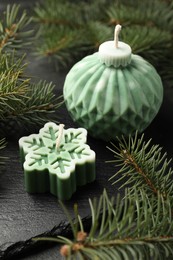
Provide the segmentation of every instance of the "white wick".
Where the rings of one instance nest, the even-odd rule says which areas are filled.
[[[59,127],[59,132],[58,137],[56,141],[56,148],[57,150],[60,146],[61,140],[62,140],[63,132],[64,124],[60,124]]]
[[[114,36],[115,48],[118,48],[118,36],[121,30],[121,25],[117,24],[119,25],[116,25],[114,33]]]

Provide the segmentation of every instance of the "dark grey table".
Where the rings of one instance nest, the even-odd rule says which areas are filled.
[[[12,244],[21,240],[26,240],[50,229],[65,219],[65,215],[58,202],[56,197],[49,194],[37,194],[31,195],[25,192],[23,182],[23,171],[19,159],[18,138],[14,138],[10,140],[4,152],[4,156],[8,156],[10,159],[0,177],[0,250],[4,250]],[[74,203],[78,203],[80,212],[83,217],[89,215],[88,198],[100,195],[105,187],[109,194],[116,195],[118,191],[118,186],[112,186],[108,179],[116,170],[115,165],[105,163],[106,160],[113,159],[113,155],[106,147],[108,143],[88,137],[88,143],[92,149],[96,151],[97,157],[96,166],[97,174],[96,181],[83,187],[79,188],[72,198],[72,199],[65,203],[66,207],[72,212]],[[172,157],[173,152],[172,139],[173,128],[171,125],[173,114],[171,110],[173,110],[173,90],[165,88],[164,102],[158,114],[150,126],[145,130],[145,138],[153,138],[153,143],[158,143],[163,146],[163,150],[168,152],[168,156]],[[52,81],[56,86],[56,95],[62,95],[63,83],[68,70],[62,70],[57,72],[52,64],[48,63],[46,59],[38,60],[30,54],[28,57],[30,64],[27,70],[27,75],[35,77],[35,80],[44,79],[48,81]],[[15,256],[14,259],[59,259],[61,258],[58,252],[58,246],[54,247],[44,248],[36,252],[35,250],[28,252],[20,258],[19,256]],[[59,110],[60,119],[66,126],[66,128],[76,126],[72,121],[64,104]],[[0,0],[0,10],[4,9],[8,3],[16,2],[27,8],[32,7],[35,1],[10,1]]]

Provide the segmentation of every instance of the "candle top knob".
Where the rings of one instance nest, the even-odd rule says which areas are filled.
[[[118,40],[118,36],[121,29],[121,25],[117,24],[119,25],[116,25],[114,35],[114,41],[107,41],[103,43],[99,46],[99,57],[101,62],[103,63],[107,66],[113,66],[117,68],[121,66],[125,67],[126,66],[131,62],[131,55],[132,51],[130,46],[127,44]]]

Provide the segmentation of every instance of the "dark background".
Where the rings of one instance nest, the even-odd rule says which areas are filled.
[[[31,195],[25,192],[23,182],[23,171],[21,166],[19,157],[18,138],[8,141],[8,144],[2,154],[10,158],[3,172],[0,177],[0,250],[4,250],[10,245],[18,241],[28,239],[52,228],[66,218],[55,196],[48,194],[37,194]],[[93,150],[95,150],[97,157],[96,167],[97,173],[96,181],[83,187],[79,188],[70,201],[65,202],[66,207],[72,212],[74,203],[78,203],[80,213],[83,217],[89,214],[88,198],[98,197],[102,192],[105,187],[110,195],[116,195],[118,191],[118,186],[112,186],[108,179],[117,170],[113,163],[105,163],[105,161],[113,159],[113,155],[106,147],[108,143],[88,137],[88,143]],[[171,158],[173,153],[173,143],[172,139],[173,131],[172,123],[173,111],[173,97],[172,89],[168,88],[164,85],[165,91],[163,104],[158,114],[152,123],[145,131],[145,139],[153,138],[153,144],[159,144],[163,147],[163,151],[168,151],[168,157]],[[56,86],[56,95],[62,94],[63,85],[65,77],[69,69],[56,71],[54,65],[50,63],[45,59],[38,59],[30,54],[26,57],[30,63],[27,70],[27,75],[34,78],[31,80],[37,81],[40,79],[44,79],[48,81],[52,81]],[[21,258],[15,256],[14,259],[61,259],[58,251],[59,247],[58,246],[51,248],[43,248],[40,252],[31,251]],[[70,118],[64,104],[59,110],[60,121],[65,124],[65,128],[76,127]],[[33,7],[35,1],[10,1],[0,0],[0,12],[6,7],[7,3],[20,3],[26,8]]]

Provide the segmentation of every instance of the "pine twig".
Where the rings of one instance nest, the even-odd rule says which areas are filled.
[[[41,81],[35,84],[30,84],[30,78],[28,78],[23,74],[27,65],[24,62],[25,55],[18,57],[18,51],[13,51],[21,48],[27,44],[31,43],[31,38],[33,30],[28,29],[32,19],[28,17],[26,11],[19,12],[20,10],[20,5],[8,5],[1,22],[0,23],[0,136],[13,136],[17,131],[20,136],[18,129],[29,129],[29,127],[41,125],[50,120],[57,121],[57,119],[54,113],[62,103],[62,97],[56,97],[54,93],[54,87],[52,83],[48,83]]]
[[[91,209],[92,223],[89,232],[87,232],[83,224],[83,222],[79,214],[75,214],[76,216],[75,222],[69,217],[74,238],[73,240],[63,236],[55,238],[48,237],[36,238],[36,240],[45,241],[50,241],[64,244],[61,248],[60,253],[67,259],[105,259],[128,259],[149,259],[153,257],[155,259],[160,259],[161,256],[173,256],[173,251],[171,247],[173,243],[173,238],[172,233],[173,227],[170,202],[171,198],[169,198],[165,201],[161,195],[158,198],[157,203],[146,195],[144,191],[139,191],[135,190],[134,197],[127,197],[127,195],[123,201],[119,195],[117,199],[108,197],[108,196],[105,190],[99,199],[89,200],[90,208]],[[114,207],[114,202],[117,207]]]
[[[28,27],[31,22],[32,18],[28,18],[26,11],[23,11],[22,14],[19,14],[20,6],[15,4],[13,5],[7,5],[7,8],[4,14],[4,16],[0,22],[0,52],[4,52],[5,50],[18,49],[31,43],[31,38],[33,34],[33,30],[29,29],[28,28]]]
[[[163,80],[169,80],[172,84],[173,80],[172,73],[173,61],[173,36],[172,32],[173,24],[173,6],[172,2],[164,0],[156,0],[152,1],[148,0],[142,1],[138,0],[136,1],[130,0],[116,1],[112,0],[92,1],[72,3],[67,0],[65,4],[62,0],[47,0],[42,4],[35,6],[35,14],[34,19],[39,28],[38,40],[36,45],[37,55],[47,57],[53,60],[61,66],[68,66],[79,60],[83,57],[97,51],[100,44],[104,42],[112,39],[114,28],[117,23],[121,23],[124,28],[121,35],[122,40],[131,46],[133,53],[143,57],[156,67]],[[41,38],[44,44],[39,43]],[[169,70],[166,68],[169,63]]]
[[[58,118],[54,113],[59,107],[63,101],[62,96],[56,97],[54,93],[54,85],[45,81],[41,81],[37,83],[30,83],[30,78],[28,78],[24,75],[27,64],[24,64],[24,56],[20,58],[15,58],[15,52],[0,54],[0,120],[0,128],[1,136],[5,136],[8,134],[12,135],[20,129],[27,129],[32,128],[33,125],[38,127],[43,124],[50,120],[57,122]]]
[[[171,161],[166,158],[167,154],[165,153],[162,154],[162,148],[157,145],[151,145],[151,138],[148,142],[144,141],[144,134],[138,139],[138,134],[136,131],[135,137],[131,136],[127,139],[123,137],[118,139],[120,145],[116,145],[112,143],[112,147],[107,148],[112,151],[114,155],[115,160],[109,161],[115,163],[121,168],[110,179],[114,184],[123,181],[123,183],[120,188],[128,186],[131,195],[136,188],[140,189],[141,187],[145,190],[147,194],[153,194],[157,197],[161,194],[165,199],[169,196],[173,196],[173,187],[172,180],[173,170],[170,166]]]

